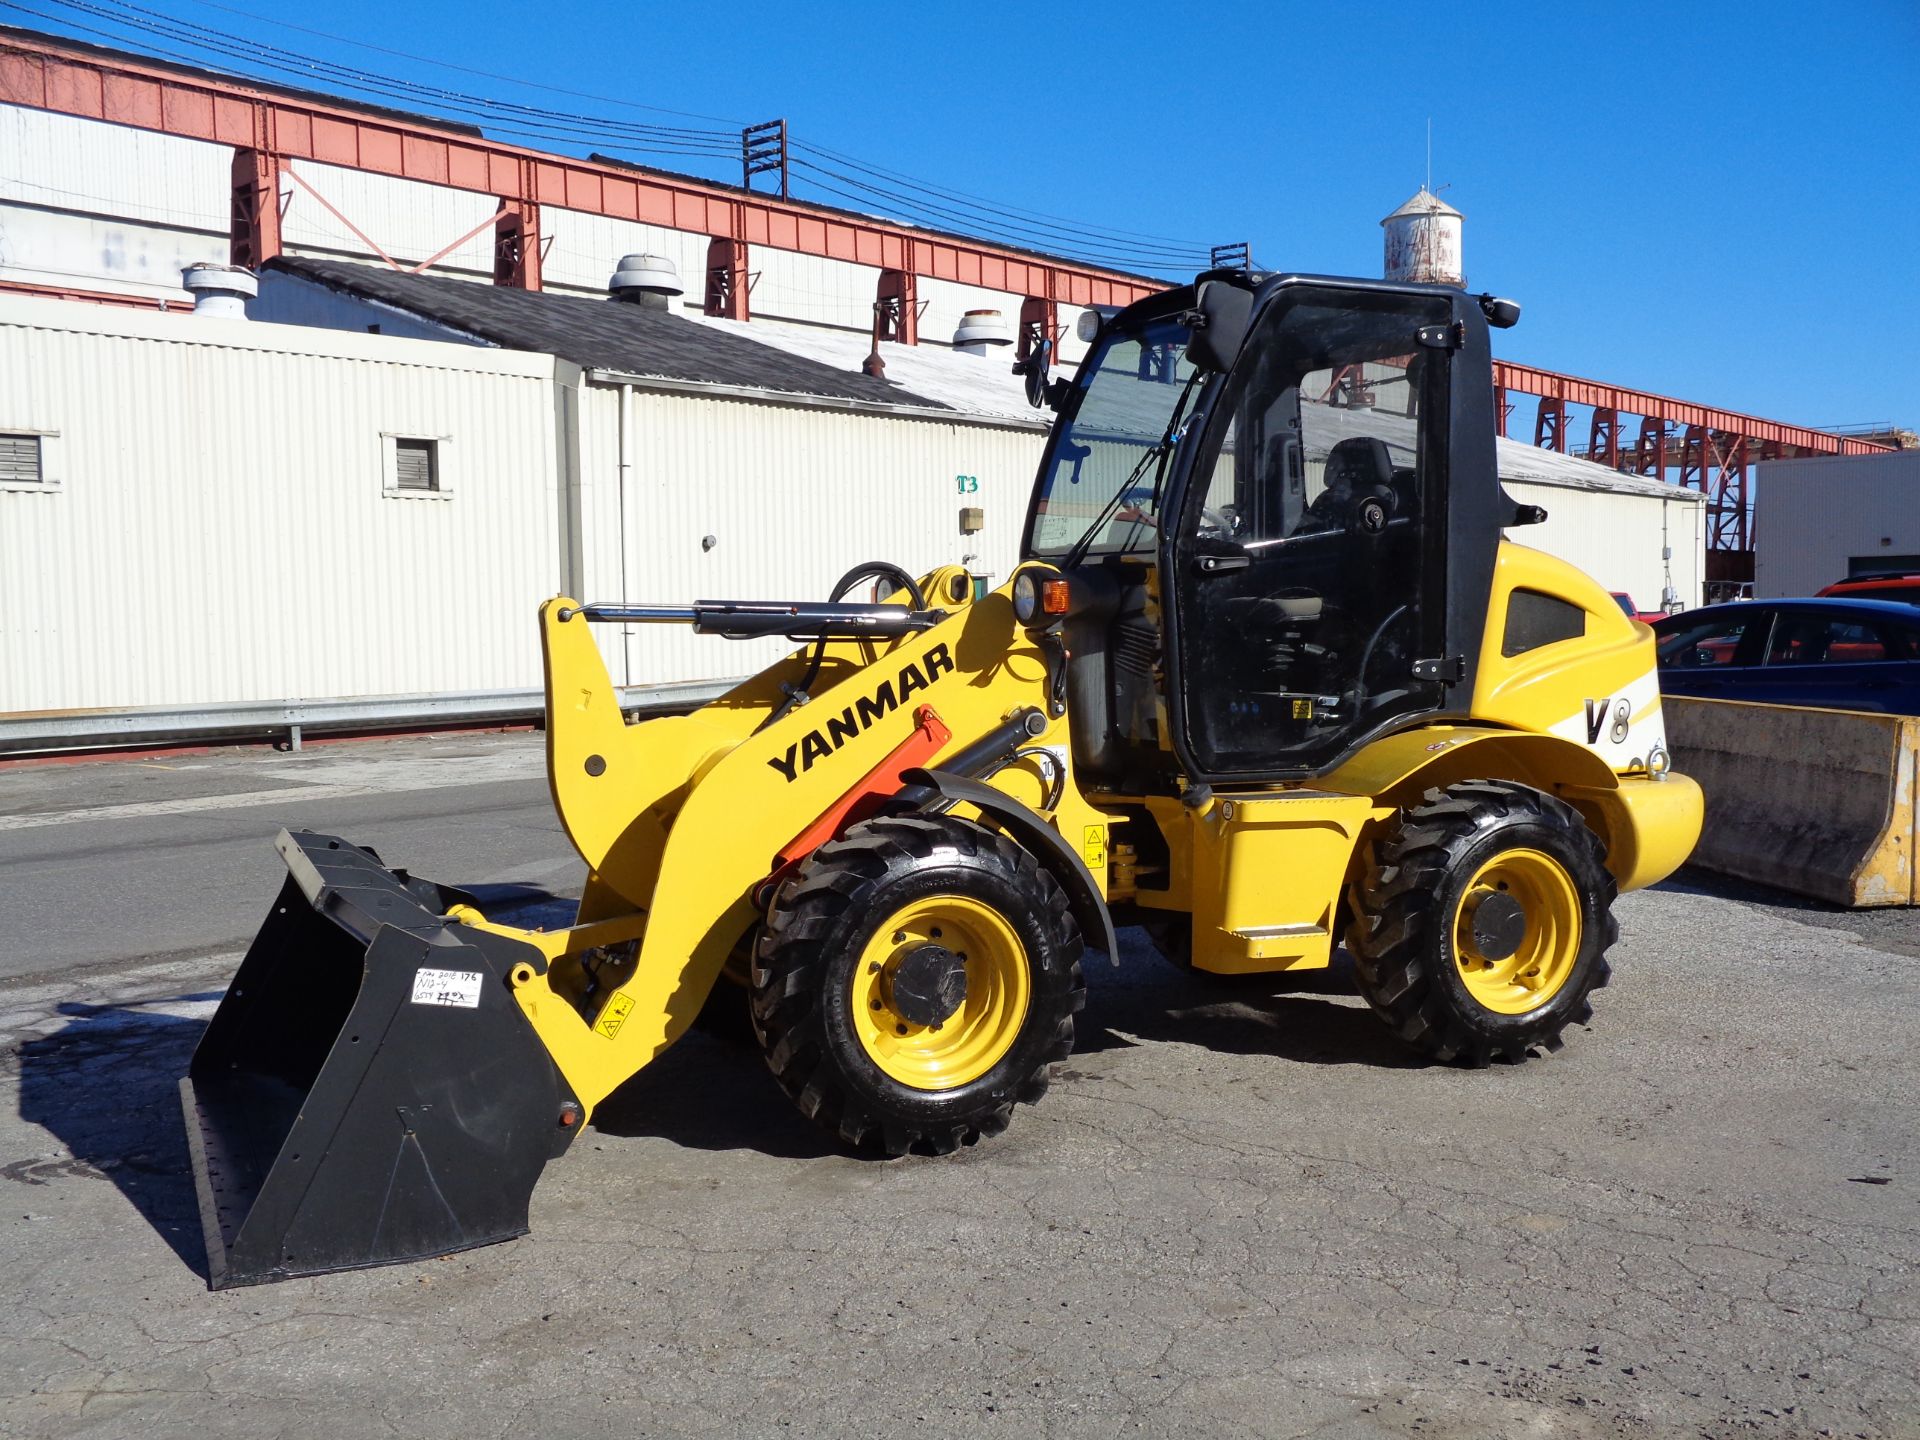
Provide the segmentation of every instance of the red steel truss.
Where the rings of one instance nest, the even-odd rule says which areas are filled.
[[[709,309],[745,319],[749,248],[758,245],[1002,291],[1054,304],[1121,306],[1165,288],[1161,281],[668,173],[527,150],[423,119],[378,112],[51,37],[0,29],[0,101],[235,147],[233,246],[234,262],[256,266],[278,253],[277,194],[280,168],[288,161],[306,160],[493,195],[503,204],[497,227],[496,282],[539,288],[539,207],[550,205],[707,235],[717,241],[708,278]]]
[[[1873,441],[1838,435],[1497,359],[1494,380],[1502,435],[1506,433],[1512,391],[1539,396],[1534,439],[1537,445],[1553,451],[1569,451],[1568,405],[1590,406],[1592,417],[1584,457],[1620,471],[1665,480],[1674,469],[1674,482],[1708,496],[1708,546],[1715,550],[1748,551],[1752,548],[1751,466],[1755,461],[1793,456],[1878,453],[1892,448]],[[1623,416],[1641,416],[1636,442],[1623,444]]]

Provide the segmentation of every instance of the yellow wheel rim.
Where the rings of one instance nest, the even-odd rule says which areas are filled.
[[[915,901],[894,912],[875,932],[862,951],[851,982],[852,1022],[863,1051],[885,1075],[914,1089],[938,1092],[965,1085],[988,1073],[1011,1050],[1026,1019],[1031,999],[1031,980],[1026,949],[1007,920],[994,907],[967,897],[943,893]],[[938,1025],[915,1024],[894,1009],[890,981],[906,958],[929,944],[952,951],[964,961],[965,995],[958,1008]]]
[[[1487,1010],[1508,1015],[1526,1014],[1548,1003],[1567,982],[1574,969],[1582,944],[1582,913],[1578,888],[1563,866],[1551,856],[1531,848],[1505,851],[1481,865],[1467,885],[1456,911],[1454,933],[1456,966],[1470,996]],[[1517,903],[1524,926],[1509,954],[1505,943],[1481,944],[1487,924],[1477,936],[1475,920],[1481,905],[1497,895]],[[1495,902],[1510,915],[1504,900]]]

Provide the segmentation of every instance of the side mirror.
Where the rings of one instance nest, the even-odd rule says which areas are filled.
[[[1047,400],[1050,359],[1052,344],[1051,340],[1041,340],[1035,345],[1026,359],[1015,363],[1014,371],[1023,375],[1026,398],[1033,408],[1042,408]]]
[[[1521,307],[1517,302],[1488,294],[1483,294],[1477,297],[1489,325],[1495,328],[1511,328],[1518,323],[1521,313]]]
[[[1229,370],[1243,345],[1249,328],[1254,295],[1245,289],[1220,281],[1205,281],[1199,286],[1194,310],[1186,317],[1193,331],[1186,358],[1196,367],[1222,373]]]
[[[1038,341],[1026,360],[1016,361],[1012,367],[1013,373],[1023,376],[1025,393],[1029,404],[1035,408],[1049,407],[1057,410],[1072,388],[1066,379],[1049,379],[1049,369],[1053,345],[1050,340]]]

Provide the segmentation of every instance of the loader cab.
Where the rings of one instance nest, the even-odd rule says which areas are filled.
[[[1467,709],[1502,517],[1497,477],[1486,322],[1475,302],[1453,290],[1286,276],[1259,281],[1216,275],[1134,307],[1108,322],[1061,409],[1029,514],[1025,557],[1067,571],[1074,599],[1064,633],[1077,765],[1090,784],[1132,793],[1165,792],[1179,775],[1191,782],[1246,784],[1300,779],[1330,769],[1375,735]]]

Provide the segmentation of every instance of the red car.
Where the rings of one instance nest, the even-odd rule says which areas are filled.
[[[1613,598],[1627,617],[1650,625],[1657,620],[1664,618],[1664,611],[1641,612],[1637,607],[1631,596],[1626,592],[1610,592]]]
[[[1817,592],[1818,596],[1896,601],[1920,606],[1920,571],[1896,570],[1858,575],[1832,584]]]

